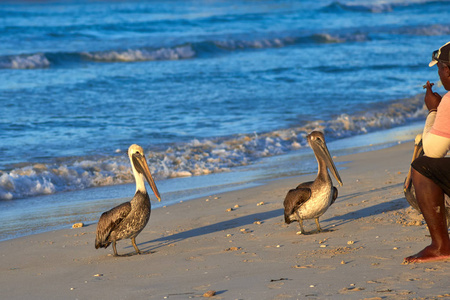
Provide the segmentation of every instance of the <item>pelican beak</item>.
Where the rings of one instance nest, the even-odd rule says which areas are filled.
[[[330,154],[328,149],[324,140],[318,140],[317,146],[318,145],[319,146],[321,158],[324,160],[328,168],[331,172],[338,182],[341,187],[343,183],[338,172]]]
[[[415,139],[415,145],[412,159],[411,163],[422,154],[423,150],[422,139],[422,135],[420,134],[418,134]],[[408,190],[410,187],[412,182],[411,173],[411,169],[412,167],[410,166],[407,176],[405,180],[404,187],[404,191]]]
[[[138,153],[136,153],[132,155],[133,163],[135,167],[138,172],[144,175],[150,186],[158,200],[160,203],[161,199],[160,194],[153,179],[148,166],[145,156]]]

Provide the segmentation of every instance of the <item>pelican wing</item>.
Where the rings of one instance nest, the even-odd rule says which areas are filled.
[[[308,181],[310,182],[305,182],[301,183],[296,187],[297,189],[302,188],[310,188],[313,183],[315,182],[312,181]]]
[[[108,239],[111,233],[131,211],[131,202],[126,202],[121,204],[102,214],[100,218],[97,226],[97,230],[95,244],[95,248],[104,247],[104,248],[108,247],[111,242]]]
[[[302,205],[311,197],[311,192],[310,188],[297,188],[289,191],[286,196],[284,202],[285,211],[284,212],[285,221],[288,225],[291,221],[289,217],[291,215]]]

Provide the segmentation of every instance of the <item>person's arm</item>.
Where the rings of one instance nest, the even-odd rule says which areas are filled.
[[[425,124],[422,137],[423,148],[426,156],[436,158],[444,157],[450,149],[450,138],[443,137],[432,133],[430,133],[436,118],[437,113],[437,109],[442,99],[442,97],[437,93],[433,93],[432,88],[433,84],[428,81],[424,88],[426,88],[425,103],[429,111]]]
[[[425,133],[425,128],[422,140],[424,152],[426,156],[434,158],[440,158],[446,156],[447,153],[450,149],[450,138],[443,137],[429,132]]]

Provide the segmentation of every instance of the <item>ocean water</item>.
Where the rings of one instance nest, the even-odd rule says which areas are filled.
[[[359,137],[381,135],[380,145],[393,142],[388,133],[403,128],[403,139],[411,139],[425,118],[422,85],[428,80],[438,83],[437,69],[428,67],[432,51],[450,40],[450,1],[277,1],[135,1],[56,1],[1,1],[0,9],[0,217],[11,224],[0,229],[0,240],[57,227],[78,220],[95,221],[101,211],[114,205],[104,200],[125,197],[134,193],[133,179],[126,151],[130,144],[137,143],[144,147],[150,168],[165,199],[171,203],[253,182],[259,177],[270,178],[261,162],[302,157],[310,160],[300,172],[316,172],[314,161],[304,137],[313,129],[322,130],[338,152],[374,144],[372,140]],[[275,176],[292,174],[293,170],[280,170],[275,163],[270,169]],[[436,91],[442,94],[445,90],[436,83]]]

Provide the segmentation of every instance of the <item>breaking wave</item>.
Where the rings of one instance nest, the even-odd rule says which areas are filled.
[[[148,149],[146,155],[152,174],[159,179],[177,177],[203,175],[220,172],[225,172],[235,167],[251,164],[260,158],[284,154],[306,146],[306,135],[313,130],[322,130],[330,141],[341,138],[393,127],[424,118],[427,112],[423,107],[423,94],[412,98],[393,102],[378,109],[374,107],[367,111],[352,115],[343,114],[327,121],[318,120],[312,121],[306,121],[300,125],[263,133],[243,134],[220,138],[198,139],[185,143],[160,146],[156,149]],[[56,162],[43,163],[14,167],[7,171],[0,171],[0,200],[7,200],[54,193],[58,192],[83,189],[91,187],[130,183],[134,180],[125,148],[105,157],[58,158]]]
[[[436,24],[413,27],[387,28],[372,28],[370,32],[365,32],[359,29],[355,31],[341,32],[319,32],[302,35],[295,32],[285,33],[273,33],[269,36],[246,38],[220,38],[192,43],[186,43],[169,47],[153,48],[145,47],[133,49],[114,49],[103,51],[88,51],[71,53],[67,52],[50,53],[37,53],[0,56],[0,69],[40,69],[63,65],[69,63],[80,63],[88,61],[96,63],[138,62],[147,61],[176,60],[181,60],[214,55],[222,55],[227,52],[239,51],[255,49],[281,48],[293,45],[364,42],[377,38],[373,33],[403,34],[412,35],[435,36],[450,34],[450,26],[446,24]]]
[[[78,63],[84,61],[100,62],[104,63],[176,60],[190,59],[207,55],[223,54],[226,51],[235,51],[253,49],[279,48],[297,44],[309,44],[307,43],[322,44],[330,43],[361,42],[369,39],[365,33],[345,34],[317,33],[311,35],[295,37],[282,37],[264,38],[248,40],[244,39],[223,39],[178,45],[172,47],[154,48],[121,49],[93,52],[67,53],[40,53],[25,55],[15,55],[0,57],[0,69],[38,69],[61,65],[68,63]]]
[[[50,62],[45,55],[41,53],[35,53],[37,54],[23,55],[15,55],[0,57],[0,69],[30,69],[47,68],[50,66]]]
[[[84,59],[96,61],[101,62],[135,62],[140,61],[163,60],[175,60],[186,59],[191,58],[195,56],[195,52],[189,44],[184,46],[178,46],[173,48],[149,49],[131,49],[120,51],[113,51],[95,52],[91,53],[87,52],[80,54]]]

